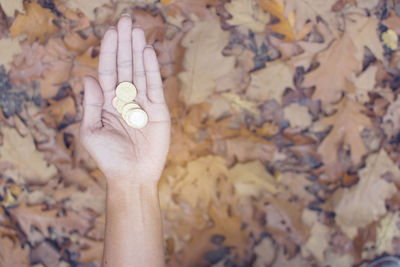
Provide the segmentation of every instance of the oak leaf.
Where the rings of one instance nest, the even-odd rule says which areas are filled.
[[[344,90],[348,78],[350,78],[353,72],[359,70],[359,64],[354,55],[357,51],[351,36],[349,34],[345,34],[336,41],[329,48],[318,55],[318,60],[321,64],[317,69],[306,75],[302,86],[306,87],[315,86],[315,91],[313,95],[313,100],[321,100],[322,104],[324,105],[336,102],[340,99]]]
[[[394,31],[399,35],[400,35],[400,20],[399,16],[396,15],[396,12],[392,11],[391,10],[390,15],[387,19],[383,21],[383,24]]]
[[[229,38],[229,33],[221,30],[218,22],[214,20],[198,21],[194,27],[190,30],[182,40],[182,44],[186,49],[183,64],[185,71],[180,73],[178,77],[182,83],[181,96],[184,102],[188,105],[200,103],[206,100],[214,92],[216,85],[215,80],[218,78],[227,74],[233,70],[235,61],[234,57],[226,57],[221,54],[222,50],[228,42]]]
[[[336,0],[315,1],[313,0],[286,0],[285,16],[289,16],[289,14],[293,12],[296,17],[296,23],[295,28],[299,31],[303,28],[307,20],[316,21],[317,16],[319,16],[326,21],[327,21],[330,26],[336,19],[336,14],[332,10],[332,6],[338,1]]]
[[[351,154],[351,158],[354,164],[360,163],[362,158],[367,152],[366,148],[361,138],[360,133],[363,127],[372,126],[371,120],[365,115],[362,112],[366,110],[364,106],[346,97],[336,106],[337,112],[331,116],[323,118],[320,122],[324,125],[331,126],[333,127],[318,148],[318,153],[322,155],[323,161],[328,167],[335,164],[338,159],[338,156],[337,152],[339,147],[343,144],[350,146]]]
[[[299,127],[300,129],[304,129],[309,127],[310,126],[312,122],[312,118],[306,106],[302,106],[297,103],[296,103],[288,105],[284,109],[284,116],[289,122],[291,127]]]
[[[380,22],[379,20],[372,16],[368,17],[355,14],[346,16],[346,30],[351,36],[354,44],[356,48],[355,56],[360,63],[360,69],[364,57],[364,53],[365,47],[368,47],[378,60],[384,60],[384,55],[383,47],[378,34],[378,30]]]
[[[388,172],[396,177],[400,177],[400,171],[396,165],[392,161],[387,154],[382,148],[378,153],[371,154],[366,161],[366,166],[358,172],[360,180],[356,185],[350,188],[339,189],[333,196],[334,210],[336,215],[335,220],[342,230],[348,237],[353,238],[357,233],[358,227],[363,227],[378,219],[387,212],[385,204],[385,200],[393,196],[397,191],[396,186],[392,183],[388,182],[381,177]]]
[[[16,39],[2,38],[4,39],[0,39],[0,65],[4,65],[4,66],[7,71],[10,70],[11,63],[16,55],[19,55],[22,51],[20,44],[17,38]]]
[[[384,117],[383,118],[383,122],[387,124],[387,125],[388,126],[384,127],[386,134],[390,137],[392,137],[399,133],[400,129],[400,97],[397,97],[397,99],[389,105],[389,106]]]
[[[254,0],[237,0],[230,3],[225,4],[225,7],[232,16],[232,18],[227,21],[230,25],[241,26],[247,27],[254,32],[258,33],[264,31],[267,23],[269,22],[270,18],[264,11],[259,8]]]
[[[357,77],[354,74],[351,80],[354,84],[355,89],[354,93],[349,94],[348,96],[354,100],[359,102],[362,103],[369,101],[369,95],[368,93],[374,90],[376,82],[376,75],[378,70],[378,66],[371,66],[367,69]]]
[[[2,9],[7,16],[10,17],[14,17],[15,13],[15,11],[18,11],[20,13],[24,13],[23,0],[15,0],[11,1],[7,0],[0,0],[0,4]]]
[[[241,196],[252,196],[256,197],[260,195],[263,191],[269,192],[274,194],[278,192],[277,185],[277,179],[268,172],[263,164],[259,161],[252,161],[254,162],[243,163],[239,163],[229,170],[228,176],[228,180],[234,185],[237,193]]]
[[[45,41],[54,33],[59,29],[53,22],[58,18],[48,9],[44,8],[35,1],[30,2],[32,3],[25,2],[24,7],[25,5],[26,14],[18,14],[17,18],[14,21],[10,28],[10,32],[13,39],[21,34],[27,34],[27,40],[32,43],[37,40],[41,43]]]
[[[96,17],[95,18],[95,14],[96,10],[106,4],[111,4],[109,0],[87,0],[83,1],[75,0],[63,0],[68,8],[72,9],[73,10],[79,10],[83,12],[91,21],[94,21]]]
[[[292,42],[303,39],[312,29],[312,24],[308,24],[306,25],[298,31],[296,30],[295,26],[296,16],[293,11],[285,15],[285,4],[283,0],[256,0],[261,8],[279,19],[279,23],[274,24],[267,26],[271,31],[275,32],[284,36],[284,40],[288,42]]]
[[[3,236],[5,237],[0,238],[0,266],[22,266],[20,267],[28,266],[32,266],[30,265],[29,256],[29,247],[27,246],[22,247],[18,240],[13,240],[7,236]]]
[[[251,81],[246,93],[246,96],[251,100],[261,103],[265,102],[269,100],[275,100],[279,103],[283,102],[282,101],[282,96],[284,91],[288,88],[294,88],[294,82],[293,84],[294,75],[294,71],[288,66],[284,62],[278,61],[268,64],[266,67],[251,74]]]
[[[400,232],[399,225],[400,218],[398,213],[389,212],[380,220],[380,224],[377,229],[376,238],[376,255],[380,255],[384,253],[392,254],[395,253],[393,245],[393,239],[400,236]]]
[[[215,198],[215,190],[212,189],[216,187],[217,177],[226,176],[229,171],[225,165],[225,159],[221,157],[208,155],[208,156],[199,158],[195,160],[188,162],[184,172],[181,173],[172,184],[172,189],[175,194],[178,201],[182,201],[194,208],[196,207],[205,210]]]
[[[65,216],[57,216],[58,212],[57,210],[43,210],[43,207],[41,205],[31,206],[27,206],[24,202],[17,207],[9,210],[12,217],[16,220],[23,231],[28,237],[28,239],[32,238],[31,230],[31,226],[37,227],[44,236],[49,237],[49,227],[53,228],[57,234],[67,233],[71,233],[72,231],[76,231],[82,235],[86,233],[90,226],[90,222],[71,211],[67,211]]]
[[[55,176],[57,173],[57,169],[52,165],[48,166],[47,162],[44,159],[44,155],[36,149],[34,141],[30,134],[22,138],[14,128],[2,127],[3,140],[3,144],[0,148],[0,161],[10,163],[13,167],[5,171],[5,173],[12,172],[21,177],[15,177],[15,179],[21,179],[24,181],[31,183],[45,183]]]

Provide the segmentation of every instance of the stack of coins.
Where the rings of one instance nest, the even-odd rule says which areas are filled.
[[[127,124],[132,127],[138,129],[142,128],[146,125],[148,121],[148,117],[146,113],[134,100],[137,94],[137,89],[132,83],[128,82],[122,82],[117,86],[116,91],[116,96],[113,100],[112,103],[115,109],[120,113]]]

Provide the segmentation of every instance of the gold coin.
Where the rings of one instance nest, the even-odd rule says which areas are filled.
[[[137,94],[137,90],[135,86],[132,83],[128,82],[122,82],[117,86],[116,91],[116,96],[121,100],[125,102],[128,102],[134,100]]]
[[[125,114],[127,124],[132,127],[138,129],[140,129],[147,125],[148,119],[147,113],[144,110],[140,109],[132,109],[127,112],[126,115]]]
[[[121,112],[120,113],[124,116],[128,110],[133,109],[137,109],[139,108],[140,110],[140,106],[134,101],[130,101],[132,102],[125,103],[121,108]]]
[[[120,113],[122,112],[122,108],[126,103],[127,105],[127,103],[121,100],[117,97],[116,97],[112,100],[112,104],[115,109]]]

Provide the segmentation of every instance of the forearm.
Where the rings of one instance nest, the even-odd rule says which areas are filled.
[[[138,185],[114,184],[107,185],[106,223],[105,234],[105,244],[103,258],[103,266],[123,267],[124,266],[134,267],[138,266],[158,267],[165,266],[164,261],[164,255],[162,229],[162,222],[159,204],[158,191],[157,184],[147,185]]]

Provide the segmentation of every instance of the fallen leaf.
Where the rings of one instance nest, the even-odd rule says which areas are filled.
[[[235,61],[233,57],[224,57],[221,52],[229,40],[229,33],[221,30],[218,22],[214,20],[198,21],[193,28],[186,34],[182,41],[182,45],[186,48],[183,64],[185,71],[180,73],[178,76],[182,84],[181,93],[181,97],[187,105],[201,103],[214,92],[216,85],[215,80],[233,70]]]
[[[43,153],[37,150],[33,139],[30,134],[22,138],[14,128],[2,127],[1,131],[3,135],[3,144],[0,148],[0,161],[10,163],[13,167],[4,171],[5,175],[9,172],[17,173],[19,177],[13,177],[16,179],[20,179],[29,183],[46,183],[57,174],[57,169],[52,165],[48,166],[47,162],[44,159]]]
[[[44,264],[46,265],[44,266],[58,266],[59,260],[61,256],[55,247],[48,242],[44,241],[43,241],[31,251],[30,258],[31,262],[40,262]]]
[[[27,40],[31,43],[37,40],[38,42],[42,43],[46,41],[50,36],[58,30],[58,27],[53,23],[57,18],[55,14],[54,14],[48,9],[43,8],[42,6],[35,1],[29,2],[31,3],[25,2],[24,5],[26,14],[19,13],[17,17],[14,21],[10,28],[10,32],[12,37],[14,38],[22,34],[26,34]],[[33,24],[36,27],[32,27]]]
[[[11,39],[8,38],[4,39],[0,39],[0,64],[4,65],[6,70],[10,70],[10,67],[11,63],[16,55],[20,54],[22,51],[20,44],[18,39]]]
[[[18,240],[14,240],[6,236],[0,238],[0,266],[18,266],[25,267],[30,266],[29,255],[29,247],[27,246],[22,247]]]
[[[97,9],[102,7],[103,5],[110,4],[110,0],[86,0],[82,2],[83,1],[75,0],[63,0],[68,8],[72,9],[73,10],[78,10],[82,11],[89,20],[94,21],[96,17],[95,16],[96,11]]]
[[[221,176],[227,176],[228,170],[225,165],[225,160],[221,157],[208,155],[208,156],[199,158],[195,160],[188,162],[184,172],[173,181],[172,188],[176,195],[176,200],[183,201],[188,204],[193,208],[197,207],[203,210],[207,209],[211,201],[215,200],[215,192],[211,189],[216,187],[216,179]]]
[[[307,0],[300,0],[302,1],[294,0],[286,0],[285,16],[287,16],[291,13],[294,13],[296,16],[296,28],[299,32],[303,28],[307,21],[307,20],[316,21],[317,16],[319,16],[323,19],[328,22],[328,26],[329,25],[335,26],[336,25],[331,23],[336,21],[336,14],[332,10],[333,5],[338,1],[336,0],[319,1]]]
[[[259,161],[252,161],[254,162],[243,163],[239,163],[234,166],[229,170],[228,175],[228,179],[235,187],[237,193],[241,196],[252,196],[256,197],[260,195],[263,191],[269,192],[274,194],[278,192],[276,178],[267,172],[264,165]]]
[[[386,127],[384,128],[386,133],[389,137],[392,137],[396,135],[400,130],[400,97],[398,97],[395,101],[390,104],[384,117],[383,118],[383,122],[386,123],[390,124],[390,127]]]
[[[277,252],[273,242],[270,238],[266,237],[268,238],[263,238],[253,249],[256,256],[256,261],[255,261],[253,266],[255,267],[259,267],[270,266],[274,261],[276,256],[276,252]]]
[[[15,11],[18,11],[20,13],[24,13],[23,0],[16,0],[12,1],[4,0],[0,0],[0,4],[2,9],[7,16],[10,17],[14,17],[15,13]]]
[[[294,103],[287,106],[284,109],[284,116],[289,122],[291,127],[299,127],[300,129],[304,129],[308,128],[311,124],[312,122],[312,118],[309,112],[307,107],[303,106],[301,106],[296,103]]]
[[[251,82],[246,92],[247,98],[253,101],[260,103],[270,100],[275,100],[279,103],[283,102],[282,101],[282,96],[284,91],[288,88],[295,88],[293,81],[294,75],[294,71],[283,62],[276,61],[267,65],[265,68],[252,73],[251,76]]]
[[[400,234],[399,224],[400,218],[398,213],[389,212],[380,220],[380,224],[377,229],[376,244],[376,255],[380,255],[384,253],[392,254],[395,253],[393,245],[393,241],[394,237],[398,237]]]
[[[376,74],[378,70],[377,66],[370,66],[369,68],[362,73],[357,77],[354,75],[352,78],[352,82],[353,82],[356,89],[355,90],[354,94],[349,94],[349,97],[356,101],[358,101],[362,103],[369,101],[369,95],[368,93],[374,90],[376,82]]]
[[[336,215],[335,220],[345,234],[350,238],[354,238],[359,227],[363,227],[376,220],[386,213],[385,200],[393,196],[397,191],[396,186],[382,179],[382,175],[389,172],[396,177],[400,177],[400,171],[388,156],[385,150],[381,149],[379,153],[371,154],[366,161],[366,167],[362,169],[358,172],[360,179],[356,185],[350,188],[345,188],[337,190],[333,196],[334,210]]]
[[[257,33],[265,31],[266,25],[270,21],[270,17],[259,8],[254,0],[237,0],[230,3],[225,4],[225,7],[232,16],[232,18],[227,21],[230,25],[239,26],[243,26]]]
[[[398,46],[398,38],[397,33],[390,29],[389,28],[386,32],[382,33],[381,37],[382,37],[383,42],[386,46],[392,50],[397,50]]]
[[[291,12],[285,15],[285,4],[283,0],[256,0],[261,8],[279,19],[279,22],[268,26],[271,31],[275,32],[284,36],[284,40],[288,42],[292,42],[303,39],[312,29],[312,25],[310,24],[305,25],[302,29],[298,32],[295,27],[296,16],[294,12]]]
[[[323,118],[320,122],[324,125],[333,126],[328,135],[324,139],[318,148],[318,153],[321,154],[324,164],[328,166],[333,165],[338,161],[338,148],[344,144],[349,145],[351,152],[351,158],[354,164],[360,163],[362,158],[367,152],[366,148],[361,138],[360,133],[363,127],[372,126],[371,120],[365,115],[362,112],[366,110],[364,106],[346,97],[336,106],[337,112],[331,116]]]
[[[363,60],[364,56],[365,47],[368,47],[378,60],[383,60],[384,56],[383,47],[378,34],[378,30],[380,21],[375,18],[370,16],[368,17],[355,14],[353,15],[346,16],[346,29],[348,33],[352,36],[352,40],[356,48],[355,56],[359,62],[360,66]]]
[[[329,48],[318,55],[318,60],[321,64],[317,69],[306,75],[303,85],[305,87],[315,86],[315,91],[313,95],[313,100],[321,100],[323,105],[334,103],[340,99],[344,90],[347,79],[350,78],[353,72],[358,70],[359,64],[354,55],[357,51],[350,35],[345,33],[340,39],[336,40]]]
[[[390,29],[394,31],[399,35],[400,33],[400,19],[396,14],[396,12],[392,11],[390,11],[390,17],[383,21],[383,24],[389,28]]]
[[[37,227],[43,235],[47,237],[50,235],[49,230],[49,226],[58,234],[67,233],[71,233],[76,230],[79,234],[84,235],[89,228],[90,225],[88,221],[71,211],[66,211],[65,216],[57,216],[58,211],[54,209],[52,210],[43,210],[43,207],[41,205],[33,206],[28,206],[22,202],[18,207],[8,210],[13,218],[18,222],[20,226],[23,231],[28,237],[28,239],[32,238],[31,231],[31,226]]]

